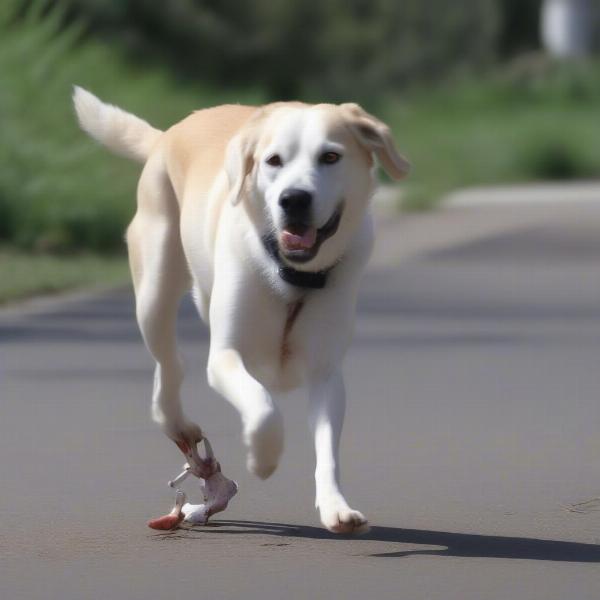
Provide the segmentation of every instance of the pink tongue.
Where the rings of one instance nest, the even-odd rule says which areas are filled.
[[[315,228],[309,228],[302,234],[295,234],[287,230],[282,231],[280,240],[283,247],[287,250],[304,250],[311,249],[314,245],[316,241],[317,232]]]

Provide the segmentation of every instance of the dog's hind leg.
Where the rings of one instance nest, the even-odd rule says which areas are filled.
[[[146,165],[138,186],[138,210],[127,232],[129,255],[136,296],[136,316],[145,343],[156,362],[152,403],[152,417],[186,455],[193,460],[197,442],[202,439],[202,433],[198,425],[188,420],[184,415],[180,399],[180,387],[183,377],[183,369],[177,349],[176,330],[177,312],[181,298],[190,286],[190,279],[180,240],[179,227],[179,209],[172,189],[159,157],[152,157]]]

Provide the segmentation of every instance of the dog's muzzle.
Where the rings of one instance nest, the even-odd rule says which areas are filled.
[[[280,233],[278,239],[278,244],[281,255],[289,262],[302,263],[308,262],[316,256],[323,242],[331,237],[337,232],[341,219],[343,211],[343,204],[340,204],[325,225],[318,229],[303,222],[291,222],[286,224]]]

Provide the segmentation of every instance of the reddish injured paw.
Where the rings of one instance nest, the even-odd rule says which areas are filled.
[[[230,500],[235,496],[238,490],[237,483],[225,477],[221,472],[217,471],[205,481],[205,485],[201,487],[205,501],[199,505],[186,502],[187,498],[182,490],[177,490],[175,506],[170,513],[148,522],[149,527],[158,530],[172,530],[184,523],[191,525],[205,525],[208,521],[209,517],[226,509]],[[181,482],[190,472],[189,467],[169,485]]]
[[[174,530],[182,522],[185,516],[182,509],[186,501],[186,497],[183,491],[178,490],[176,494],[175,506],[169,514],[153,519],[148,522],[148,527],[158,530]]]
[[[182,490],[177,489],[175,505],[170,513],[148,522],[149,527],[159,530],[172,530],[184,523],[191,525],[202,525],[206,524],[210,516],[226,509],[230,500],[237,494],[238,487],[236,482],[228,479],[222,474],[219,463],[215,460],[212,448],[208,440],[204,438],[204,443],[206,451],[206,458],[201,458],[194,447],[194,464],[190,462],[185,464],[183,472],[173,480],[169,482],[169,487],[175,488],[188,477],[192,474],[204,480],[204,484],[200,485],[204,501],[200,504],[191,504]],[[182,448],[178,442],[177,444],[187,457],[192,455],[190,448],[186,445]],[[203,465],[203,469],[198,468],[198,464]]]

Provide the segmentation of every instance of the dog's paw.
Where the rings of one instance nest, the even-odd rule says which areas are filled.
[[[361,512],[352,509],[345,504],[335,503],[329,506],[325,505],[320,507],[320,515],[322,524],[331,532],[342,534],[363,534],[368,532],[370,528],[367,520]]]
[[[267,478],[276,470],[283,448],[283,422],[280,412],[274,408],[256,419],[254,423],[248,423],[244,429],[244,442],[247,448],[247,470],[263,479]]]

